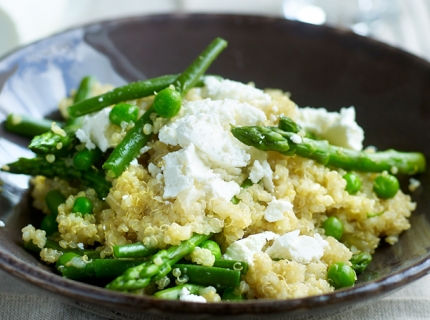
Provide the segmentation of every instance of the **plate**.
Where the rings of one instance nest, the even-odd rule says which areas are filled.
[[[244,82],[252,81],[260,88],[278,88],[291,92],[293,100],[300,106],[324,107],[331,111],[354,105],[357,112],[357,121],[366,131],[365,145],[377,145],[380,149],[393,148],[406,151],[422,151],[428,158],[430,150],[430,64],[406,52],[344,30],[312,25],[275,18],[251,16],[190,14],[186,15],[154,15],[101,22],[69,30],[11,52],[0,60],[0,122],[11,112],[26,113],[35,116],[57,116],[56,110],[58,101],[76,87],[82,77],[89,74],[96,76],[101,82],[119,85],[132,81],[181,72],[211,40],[218,36],[227,39],[230,44],[210,68],[209,73]],[[248,301],[241,303],[227,303],[205,304],[158,300],[148,297],[119,293],[61,278],[22,247],[20,230],[29,223],[37,223],[37,213],[31,208],[28,190],[28,177],[1,173],[0,178],[3,182],[3,190],[0,194],[0,219],[7,225],[0,229],[0,267],[16,277],[52,293],[92,312],[97,308],[131,316],[170,316],[186,318],[259,318],[302,317],[323,313],[332,314],[374,301],[425,275],[430,269],[430,199],[427,195],[430,187],[429,173],[418,176],[421,186],[412,195],[418,206],[411,218],[411,229],[401,235],[399,243],[393,246],[381,245],[367,271],[361,275],[355,287],[319,296],[281,301]],[[0,133],[0,166],[20,156],[28,156],[28,140],[9,135],[2,126]]]

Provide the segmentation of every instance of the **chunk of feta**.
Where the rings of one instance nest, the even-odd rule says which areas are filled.
[[[250,157],[246,151],[250,148],[233,137],[230,131],[232,125],[254,125],[259,124],[266,120],[265,114],[260,110],[250,105],[231,100],[227,100],[213,101],[209,99],[204,100],[190,101],[184,104],[178,117],[177,117],[160,129],[159,134],[159,140],[166,144],[175,146],[178,145],[184,148],[191,144],[195,145],[201,157],[205,162],[209,162],[211,167],[228,168],[244,167],[248,164]]]
[[[313,261],[319,261],[324,253],[324,249],[328,246],[328,242],[322,239],[322,238],[318,233],[313,237],[305,235],[300,235],[300,230],[294,230],[276,238],[272,246],[265,251],[272,259],[286,259],[295,261],[300,263],[307,264]]]
[[[249,265],[253,265],[253,260],[254,254],[261,252],[266,245],[268,241],[275,239],[280,236],[270,231],[266,231],[258,234],[251,235],[246,238],[238,240],[234,242],[228,246],[224,255],[224,259],[233,260],[246,261]]]
[[[355,122],[355,107],[343,108],[339,112],[329,112],[323,108],[299,108],[297,123],[302,126],[305,130],[310,132],[316,135],[320,138],[328,140],[331,144],[342,147],[355,150],[363,150],[364,130]]]
[[[187,189],[194,188],[205,191],[205,194],[228,201],[235,195],[240,192],[240,186],[233,181],[227,182],[221,179],[220,175],[213,172],[213,170],[206,166],[200,158],[193,143],[188,146],[184,149],[169,153],[163,157],[164,165],[162,168],[165,185],[163,197],[168,198],[176,197],[180,192]]]
[[[5,223],[1,220],[0,221],[0,227],[5,227]]]
[[[294,219],[292,220],[297,220],[297,219],[293,211],[293,204],[288,200],[277,200],[277,199],[273,197],[272,201],[268,203],[268,205],[265,211],[264,212],[264,217],[266,221],[271,222],[275,222],[284,219],[284,214],[287,216],[289,220]]]
[[[271,102],[271,97],[262,90],[255,87],[251,85],[239,82],[212,76],[207,76],[204,80],[206,90],[203,90],[203,95],[210,98],[214,100],[221,100],[228,99],[237,100],[241,102],[246,102],[258,107],[263,107],[268,106]]]
[[[102,152],[105,152],[108,148],[112,147],[109,142],[105,134],[105,132],[110,122],[109,118],[110,108],[105,108],[100,111],[89,115],[84,116],[83,121],[81,128],[76,131],[76,136],[80,141],[80,142],[85,144],[86,148],[90,150],[95,149],[96,145]]]
[[[182,301],[194,302],[205,303],[208,301],[202,296],[191,294],[189,290],[185,287],[183,287],[180,291],[179,296],[179,300]]]
[[[263,180],[263,183],[266,189],[271,192],[274,190],[273,176],[273,172],[267,160],[265,160],[261,162],[257,160],[254,162],[249,175],[249,179],[254,183],[258,183],[261,180]]]

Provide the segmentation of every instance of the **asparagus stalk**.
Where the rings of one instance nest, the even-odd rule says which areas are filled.
[[[198,295],[200,291],[200,290],[205,288],[205,286],[198,285],[192,284],[182,284],[184,285],[180,285],[166,289],[154,293],[154,297],[160,298],[161,299],[174,300],[178,300],[180,295],[180,293],[183,288],[187,288],[190,293],[191,294]]]
[[[72,147],[76,141],[75,133],[82,125],[82,118],[77,118],[68,120],[62,130],[55,130],[55,132],[51,129],[45,133],[35,136],[32,140],[29,146],[29,149],[38,154],[57,154]],[[74,102],[77,103],[88,98],[91,94],[91,88],[97,80],[91,76],[87,76],[82,79],[74,98]]]
[[[316,140],[298,136],[297,133],[284,131],[276,127],[252,126],[246,127],[236,127],[231,129],[232,134],[239,140],[245,144],[264,151],[276,151],[289,156],[296,154],[303,157],[312,159],[326,166],[336,167],[344,169],[348,171],[352,170],[366,172],[378,172],[387,171],[391,172],[395,171],[400,174],[415,174],[425,171],[426,164],[426,160],[423,154],[418,152],[400,152],[392,149],[380,152],[374,152],[356,151],[330,145],[327,140]]]
[[[26,115],[16,114],[12,113],[7,116],[5,124],[5,129],[9,132],[15,133],[28,138],[32,138],[36,136],[47,132],[51,130],[51,127],[53,120],[43,119],[39,119]]]
[[[43,157],[36,157],[34,158],[19,158],[17,161],[4,166],[1,170],[6,172],[18,174],[24,174],[33,176],[40,175],[50,178],[58,177],[65,180],[76,180],[89,187],[93,188],[97,193],[100,199],[106,197],[112,184],[106,180],[103,172],[93,168],[83,171],[75,169],[73,166],[68,166],[65,160],[61,159],[57,159],[51,163]]]
[[[106,286],[107,289],[122,291],[136,290],[144,288],[153,280],[159,279],[167,275],[172,269],[172,265],[173,265],[185,256],[193,251],[196,246],[211,237],[211,234],[205,235],[195,234],[189,239],[180,243],[178,246],[173,246],[165,250],[161,250],[152,256],[149,261],[143,263],[135,267],[129,269],[121,276],[117,278]]]

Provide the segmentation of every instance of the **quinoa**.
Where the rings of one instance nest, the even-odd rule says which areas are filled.
[[[287,156],[274,152],[265,152],[250,148],[245,149],[249,156],[248,164],[242,168],[232,168],[218,167],[211,163],[214,174],[231,183],[242,184],[249,176],[254,162],[262,163],[266,160],[274,176],[264,178],[247,188],[243,188],[235,195],[237,203],[218,197],[202,196],[187,189],[179,191],[175,197],[164,198],[166,187],[162,174],[165,163],[165,156],[182,149],[179,145],[165,143],[155,138],[140,155],[119,177],[112,180],[112,188],[104,201],[100,200],[92,189],[78,189],[65,181],[37,176],[32,179],[34,206],[44,212],[49,213],[43,198],[49,190],[59,189],[67,199],[65,204],[60,205],[58,217],[60,246],[64,248],[79,248],[97,245],[101,248],[101,257],[111,256],[115,245],[141,242],[147,246],[162,249],[189,239],[193,233],[206,234],[212,233],[223,251],[235,241],[267,231],[280,235],[297,230],[303,235],[312,237],[318,233],[326,244],[321,260],[303,263],[286,259],[276,261],[263,251],[255,253],[249,270],[236,290],[249,298],[280,299],[298,298],[332,292],[334,288],[327,280],[327,267],[336,262],[348,263],[354,252],[374,253],[383,238],[390,244],[395,243],[402,232],[410,228],[409,218],[416,205],[409,196],[399,190],[393,198],[385,200],[377,197],[372,190],[375,173],[357,173],[362,181],[362,188],[356,195],[350,195],[345,189],[344,170],[326,167],[312,160],[296,156]],[[262,125],[277,125],[280,114],[294,119],[298,118],[298,108],[286,93],[276,89],[270,89],[260,93],[259,101],[247,100],[247,95],[240,95],[244,102],[259,108],[266,115]],[[293,214],[284,212],[281,218],[271,222],[265,219],[264,212],[273,199],[288,201],[292,204]],[[321,225],[330,216],[337,216],[343,222],[344,230],[341,242],[330,236],[326,236]],[[120,126],[109,125],[106,132],[110,144],[115,147],[134,125],[125,123]],[[85,196],[93,201],[94,207],[92,214],[81,215],[71,212],[75,198]],[[23,230],[24,241],[32,240],[38,247],[43,248],[46,240],[45,232],[28,225]],[[197,248],[187,257],[197,264],[212,266],[215,259],[208,249]],[[188,102],[207,101],[212,93],[204,87],[191,89],[185,98]],[[158,134],[169,121],[152,115],[153,125],[144,128],[145,132]],[[41,256],[44,261],[54,263],[61,254],[54,250],[42,249]],[[208,301],[221,301],[215,289],[208,287],[200,294]],[[152,102],[153,96],[131,102],[138,106],[141,114]],[[162,278],[157,281],[158,288],[163,288],[169,284],[169,278]],[[71,99],[61,101],[60,110],[71,104]],[[187,282],[177,274],[177,281]],[[97,87],[98,93],[108,89]],[[295,139],[301,139],[300,132]]]

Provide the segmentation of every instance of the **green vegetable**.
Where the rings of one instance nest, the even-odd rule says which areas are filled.
[[[395,167],[399,173],[408,174],[413,174],[424,171],[426,166],[426,159],[422,153],[414,152],[400,152],[393,150],[371,153],[346,149],[330,145],[327,141],[302,138],[300,143],[293,142],[291,138],[295,133],[284,131],[276,127],[252,126],[246,126],[244,127],[235,127],[230,130],[236,138],[245,144],[264,151],[276,151],[289,156],[296,154],[303,157],[312,159],[326,166],[331,166],[349,170],[369,172],[381,172],[385,170],[390,170]]]
[[[243,261],[231,260],[219,259],[215,259],[215,261],[213,265],[213,267],[226,268],[233,270],[240,271],[241,275],[246,275],[247,272],[249,268],[248,263],[247,263]]]
[[[86,186],[94,188],[100,198],[106,197],[112,184],[106,180],[103,172],[91,168],[88,170],[82,171],[78,170],[73,167],[66,164],[65,160],[59,159],[52,162],[47,161],[46,158],[38,157],[33,158],[19,158],[16,162],[10,163],[0,169],[3,171],[18,174],[24,174],[33,176],[40,175],[50,178],[58,177],[67,181],[76,180]]]
[[[343,262],[338,262],[331,265],[328,270],[328,281],[334,288],[338,289],[346,287],[350,287],[354,285],[356,280],[356,274],[353,268],[352,268],[347,264]]]
[[[378,197],[383,199],[387,199],[392,198],[396,195],[400,187],[398,179],[394,176],[385,172],[382,173],[382,174],[375,178],[375,179],[373,183],[373,190]]]
[[[152,105],[135,124],[133,128],[129,130],[124,138],[115,148],[109,157],[103,165],[103,168],[107,171],[109,176],[118,177],[123,172],[133,159],[139,155],[140,151],[147,143],[152,136],[152,132],[146,132],[145,127],[153,125],[150,115],[156,111]],[[175,89],[183,95],[198,81],[218,54],[224,49],[227,44],[225,40],[216,38],[199,56],[175,81]],[[69,109],[69,113],[73,110],[71,106]],[[158,90],[151,89],[153,92]]]
[[[113,246],[114,257],[117,258],[140,258],[147,257],[154,254],[159,250],[154,248],[149,248],[145,246],[140,242],[137,243],[121,245],[117,245]]]
[[[40,135],[51,130],[51,127],[53,120],[43,119],[37,119],[27,115],[16,114],[10,113],[7,117],[5,124],[6,131],[18,134],[25,137],[32,138],[35,136]],[[62,125],[62,122],[57,124]]]
[[[182,103],[182,97],[180,93],[173,88],[168,87],[162,90],[155,96],[153,105],[156,112],[159,116],[166,118],[171,118],[176,115],[179,111],[181,107]]]
[[[213,255],[214,255],[216,259],[221,259],[222,257],[222,255],[220,247],[217,242],[216,242],[212,240],[207,240],[201,244],[200,247],[206,249],[210,250]]]
[[[73,118],[97,111],[101,110],[105,107],[117,104],[121,102],[132,100],[149,96],[167,87],[175,81],[178,75],[167,75],[151,79],[130,83],[124,86],[118,87],[104,94],[78,102],[68,108],[69,116]]]
[[[365,271],[365,270],[371,262],[372,260],[372,256],[368,253],[363,252],[361,253],[357,253],[352,256],[350,260],[351,264],[352,263],[351,267],[354,269],[357,274],[359,274]]]
[[[344,173],[343,178],[346,182],[347,183],[345,189],[350,195],[354,195],[361,189],[361,185],[362,185],[360,177],[356,174],[352,172],[349,172],[345,174]]]
[[[66,253],[71,252],[76,254],[80,256],[84,256],[85,255],[90,259],[95,259],[100,258],[100,252],[95,250],[85,249],[78,249],[80,248],[72,249],[70,248],[66,249],[61,247],[58,242],[55,241],[49,238],[46,241],[44,248],[53,249],[63,253]],[[37,247],[31,240],[24,243],[24,247],[31,252],[38,254],[40,254],[41,248]]]
[[[253,182],[248,178],[244,180],[240,187],[244,189],[245,189],[253,185]],[[233,197],[231,200],[231,201],[233,204],[237,204],[241,201],[240,200],[238,197],[234,196]]]
[[[239,295],[234,291],[236,291],[236,287],[229,287],[224,290],[224,291],[221,298],[225,301],[238,301],[245,300],[245,295],[243,294]]]
[[[325,235],[334,237],[335,239],[340,240],[343,234],[343,224],[337,217],[333,216],[332,216],[325,220],[322,224],[322,226],[325,231]]]
[[[62,129],[64,130],[64,134],[55,133],[51,130],[48,131],[40,135],[34,137],[30,143],[29,149],[38,154],[59,154],[64,153],[64,151],[70,150],[75,144],[77,140],[75,136],[76,131],[82,126],[82,118],[75,119],[69,119],[66,124]],[[74,102],[77,103],[88,98],[90,96],[92,87],[96,81],[92,76],[87,76],[82,79],[74,98]]]
[[[159,291],[155,293],[154,292],[154,297],[160,298],[161,299],[174,300],[178,300],[179,298],[180,293],[183,288],[187,288],[190,293],[191,294],[198,295],[200,291],[200,290],[205,288],[205,286],[202,286],[193,284],[189,284],[187,283]]]
[[[240,271],[225,268],[213,267],[207,267],[199,265],[185,264],[175,264],[172,269],[178,269],[182,272],[180,277],[187,277],[189,283],[200,285],[212,286],[216,288],[227,287],[232,286],[234,287],[239,286],[240,280]]]
[[[113,107],[109,114],[109,118],[111,123],[121,126],[121,122],[136,122],[138,118],[139,110],[137,106],[126,103],[119,103]]]
[[[137,290],[146,287],[152,280],[156,280],[164,277],[172,270],[172,266],[185,256],[193,251],[195,247],[212,236],[211,234],[205,235],[195,234],[189,239],[180,243],[178,246],[173,246],[165,250],[161,250],[155,254],[147,261],[138,266],[129,269],[105,287],[109,289],[122,291]]]
[[[82,216],[86,214],[92,214],[93,209],[93,205],[90,199],[86,197],[77,197],[74,202],[74,204],[72,208],[72,213],[80,213]]]
[[[40,229],[45,231],[46,232],[46,236],[50,236],[56,232],[58,231],[58,224],[56,220],[56,216],[53,214],[49,214],[44,217],[41,222]]]
[[[297,133],[301,131],[301,126],[299,125],[290,118],[285,116],[280,116],[279,119],[278,128],[284,131],[295,133]]]
[[[100,150],[101,149],[96,148],[91,150],[85,148],[85,149],[81,150],[77,152],[76,153],[73,158],[73,163],[76,169],[81,170],[86,170],[90,169],[93,164],[100,158],[102,154]]]
[[[66,202],[66,198],[58,189],[54,189],[49,191],[48,191],[45,196],[45,202],[52,215],[55,217],[58,215],[58,206]]]

